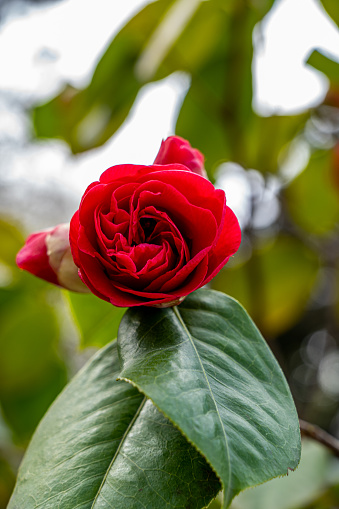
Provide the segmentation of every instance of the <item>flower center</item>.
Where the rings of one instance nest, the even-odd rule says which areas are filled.
[[[140,218],[140,225],[143,230],[145,237],[145,241],[148,241],[150,236],[151,236],[157,223],[157,222],[154,218],[144,217],[142,218]]]

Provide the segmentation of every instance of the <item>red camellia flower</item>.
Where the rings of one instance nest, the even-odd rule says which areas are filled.
[[[141,305],[167,307],[181,302],[185,296],[209,282],[226,263],[239,247],[241,236],[239,225],[234,213],[227,207],[225,193],[221,190],[216,190],[212,184],[201,175],[199,168],[203,168],[203,156],[180,137],[172,137],[163,143],[155,162],[152,166],[122,165],[111,167],[102,174],[99,180],[88,187],[81,201],[79,209],[73,216],[70,227],[70,243],[74,262],[78,266],[81,279],[96,296],[117,306],[129,307]]]

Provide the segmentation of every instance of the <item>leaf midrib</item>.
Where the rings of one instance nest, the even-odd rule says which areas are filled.
[[[227,500],[229,495],[230,488],[231,472],[231,464],[229,450],[228,441],[225,429],[220,415],[218,406],[216,401],[206,372],[199,354],[195,345],[192,337],[181,315],[177,306],[174,306],[172,309],[177,318],[182,326],[191,344],[197,357],[207,384],[212,399],[215,406],[217,415],[219,419],[224,435],[227,454],[227,458],[229,466],[228,473],[228,479],[227,488],[224,484],[224,505]]]
[[[126,439],[134,424],[136,420],[140,414],[148,398],[144,397],[139,406],[133,418],[127,428],[112,459],[106,471],[105,475],[103,479],[96,495],[91,506],[91,509],[94,509],[97,500],[105,484],[110,471]]]

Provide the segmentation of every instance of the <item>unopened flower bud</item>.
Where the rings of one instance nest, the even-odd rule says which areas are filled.
[[[171,136],[162,141],[159,151],[154,161],[154,164],[159,164],[163,165],[177,163],[183,164],[185,166],[193,172],[207,178],[207,174],[204,165],[204,156],[199,150],[192,148],[188,141],[178,136]]]
[[[16,260],[17,265],[21,268],[40,278],[72,291],[81,292],[89,292],[88,288],[81,280],[78,273],[78,269],[74,263],[70,249],[69,236],[69,224],[61,224],[56,227],[32,234],[28,237],[24,246],[17,255]]]

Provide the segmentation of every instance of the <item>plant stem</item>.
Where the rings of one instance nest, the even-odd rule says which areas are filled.
[[[334,437],[319,427],[306,421],[299,419],[301,435],[304,436],[310,437],[329,448],[335,456],[339,458],[339,441]]]

